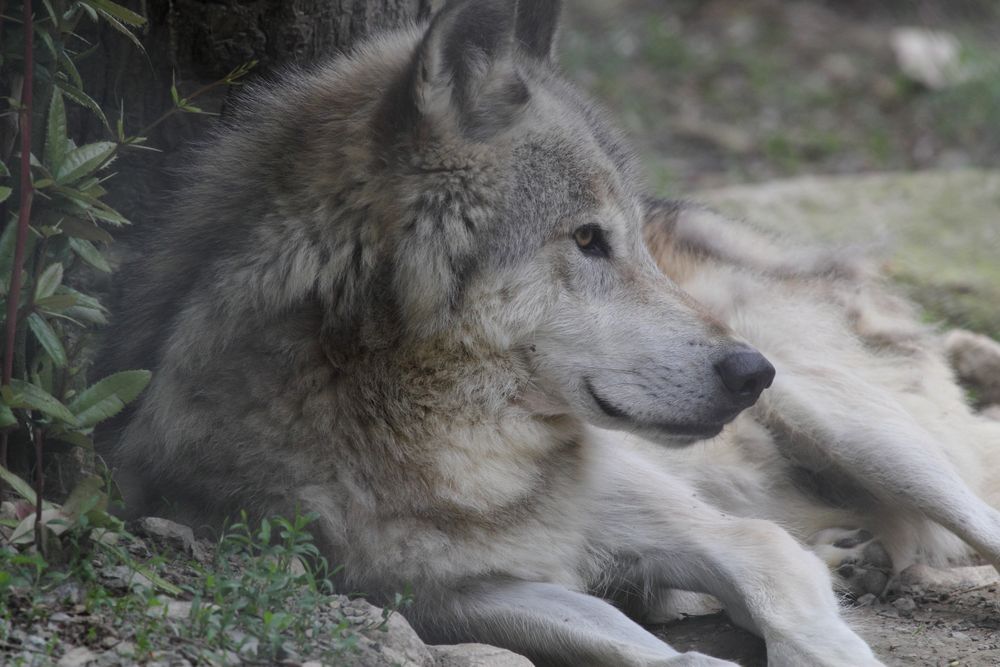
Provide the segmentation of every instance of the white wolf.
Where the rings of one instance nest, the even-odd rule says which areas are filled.
[[[558,72],[551,57],[559,4],[553,1],[455,0],[424,27],[377,37],[330,64],[252,93],[238,117],[206,150],[171,222],[158,228],[141,260],[129,266],[104,365],[155,368],[154,381],[133,413],[103,445],[133,512],[166,511],[194,523],[216,522],[239,508],[258,514],[314,511],[316,538],[347,588],[379,599],[410,584],[416,598],[408,619],[431,642],[495,642],[546,664],[655,666],[722,664],[698,653],[679,654],[617,608],[655,616],[671,589],[702,591],[720,598],[735,621],[765,637],[771,665],[875,665],[878,660],[841,618],[828,568],[774,520],[804,536],[827,526],[880,528],[870,517],[892,515],[886,546],[902,562],[900,530],[924,528],[923,514],[946,525],[997,564],[1000,521],[951,468],[949,446],[969,433],[911,417],[943,405],[911,390],[910,382],[940,382],[956,393],[944,367],[913,343],[913,356],[900,361],[898,334],[885,353],[870,352],[843,319],[853,282],[797,275],[799,263],[747,248],[731,233],[642,199],[631,154],[607,123]],[[717,478],[687,453],[659,461],[664,449],[715,436],[764,392],[762,407],[723,433],[720,448],[751,463]],[[834,511],[789,486],[801,477],[821,478],[849,479],[872,511]],[[659,270],[643,239],[648,238],[662,266],[705,304],[699,304]],[[780,366],[773,388],[774,367],[745,341],[754,339]],[[915,358],[937,375],[911,378]],[[762,478],[757,467],[787,476],[787,481]],[[956,394],[948,409],[965,410]]]
[[[881,593],[889,575],[917,562],[940,565],[968,562],[974,551],[996,567],[1000,562],[1000,422],[972,413],[948,363],[948,353],[960,368],[965,358],[987,367],[1000,363],[1000,344],[956,331],[946,338],[919,322],[916,309],[881,281],[866,259],[848,251],[805,249],[693,205],[651,200],[644,233],[659,266],[692,296],[768,356],[778,370],[777,379],[754,408],[737,418],[719,437],[687,449],[658,452],[672,473],[683,477],[716,507],[738,515],[772,519],[810,545],[859,592]]]

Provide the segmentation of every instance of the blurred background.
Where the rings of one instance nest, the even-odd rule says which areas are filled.
[[[1000,1],[987,0],[574,0],[566,3],[567,26],[562,37],[562,63],[570,75],[604,103],[620,125],[630,133],[646,164],[651,187],[660,192],[682,192],[735,183],[757,182],[802,174],[839,174],[878,170],[952,169],[971,166],[996,167],[1000,161]]]
[[[851,245],[878,258],[886,275],[922,306],[927,323],[966,328],[1000,339],[1000,100],[1000,2],[993,0],[576,0],[567,3],[561,57],[568,74],[603,103],[616,123],[628,132],[642,158],[650,191],[659,195],[693,198],[731,215],[803,240]]]

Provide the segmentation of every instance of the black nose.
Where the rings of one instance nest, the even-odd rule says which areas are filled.
[[[743,350],[731,353],[715,364],[716,371],[721,378],[724,385],[739,402],[744,403],[748,406],[757,400],[764,389],[770,386],[775,376],[775,369],[765,357],[756,351],[748,350]]]

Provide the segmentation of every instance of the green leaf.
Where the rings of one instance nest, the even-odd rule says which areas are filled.
[[[64,233],[69,236],[98,242],[111,243],[114,239],[107,231],[88,221],[77,220],[73,219],[67,219],[62,221],[61,228]]]
[[[0,283],[6,285],[10,278],[12,267],[17,235],[17,229],[16,218],[12,216],[8,223],[4,227],[2,234],[0,234]],[[27,242],[25,250],[25,256],[31,256],[34,247],[36,235],[29,233],[27,237]]]
[[[35,491],[30,484],[1,465],[0,466],[0,478],[5,482],[19,495],[25,500],[29,502],[34,503],[36,499],[36,495]],[[54,507],[53,504],[43,499],[43,509],[50,509]]]
[[[58,50],[53,39],[44,27],[36,25],[35,28],[35,33],[45,46],[54,61],[58,58]]]
[[[70,184],[93,173],[105,165],[114,154],[117,145],[112,142],[102,141],[84,145],[74,149],[69,152],[55,174],[56,181],[61,184]]]
[[[64,273],[64,269],[62,263],[54,263],[45,268],[38,280],[35,291],[35,296],[36,300],[48,297],[55,293],[56,289],[61,285]]]
[[[58,507],[51,507],[42,511],[41,518],[41,525],[57,536],[65,532],[70,526],[65,516]],[[30,544],[33,539],[35,525],[37,517],[34,512],[24,518],[11,535],[9,543],[17,545]],[[34,502],[33,498],[30,502]]]
[[[72,207],[69,211],[74,215],[79,215],[83,213],[91,217],[103,220],[119,226],[131,223],[116,211],[95,196],[75,188],[64,186],[57,186],[53,189],[65,198]]]
[[[58,27],[61,23],[60,18],[49,0],[43,0],[43,4],[45,7],[54,26]]]
[[[86,240],[78,238],[70,238],[69,242],[70,246],[86,263],[99,270],[106,273],[111,273],[111,268],[102,254],[93,244]]]
[[[145,53],[145,49],[137,37],[129,27],[109,12],[99,9],[98,12],[113,28],[132,42],[141,53]]]
[[[101,511],[106,511],[108,504],[108,498],[103,489],[104,485],[102,478],[95,476],[88,476],[81,480],[72,491],[62,506],[62,511],[71,523],[75,523],[81,515],[85,514],[96,508]]]
[[[69,431],[61,429],[51,431],[49,435],[49,440],[61,441],[80,448],[90,451],[94,450],[94,444],[92,439],[88,436],[78,431]]]
[[[89,5],[81,2],[78,6],[83,8],[88,14],[92,20],[96,22],[98,19],[98,15],[95,9]]]
[[[10,173],[6,165],[1,160],[0,163],[0,176],[6,177],[10,177]]]
[[[55,83],[62,92],[70,99],[78,104],[91,110],[102,122],[104,126],[110,130],[110,126],[106,116],[100,106],[88,95],[81,89],[68,82],[59,79],[55,79]]]
[[[107,13],[124,23],[131,26],[136,27],[142,26],[146,24],[146,19],[141,15],[109,0],[85,0],[85,4],[89,5],[96,9]]]
[[[12,188],[4,186],[0,186],[0,204],[4,201],[9,198],[9,197],[12,192]]]
[[[71,307],[77,305],[78,301],[74,295],[68,294],[55,294],[48,297],[37,299],[35,303],[36,307],[44,310],[57,312]]]
[[[77,419],[82,426],[89,427],[115,415],[123,409],[125,405],[135,399],[149,383],[153,373],[146,370],[133,370],[116,373],[101,380],[85,390],[71,402],[69,407],[76,415]]]
[[[58,88],[53,88],[52,98],[50,104],[46,132],[46,141],[43,154],[43,161],[53,173],[57,173],[66,155],[67,141],[67,124],[65,107],[62,94]]]
[[[64,286],[58,291],[62,294],[66,294],[73,295],[77,300],[77,305],[66,309],[65,314],[67,316],[95,324],[106,324],[107,320],[105,316],[106,310],[102,304],[94,297]]]
[[[49,393],[31,383],[18,379],[12,379],[10,385],[13,395],[8,403],[12,408],[34,409],[57,420],[77,426],[77,419],[70,410]]]
[[[65,367],[68,361],[65,349],[59,337],[48,322],[43,317],[37,313],[31,313],[27,319],[29,327],[38,341],[57,367]]]
[[[11,409],[6,404],[0,404],[0,428],[5,428],[16,425],[18,422]]]
[[[102,203],[101,205],[93,207],[89,212],[93,217],[117,226],[127,225],[131,224],[130,221],[113,209]]]
[[[76,88],[81,89],[83,88],[83,83],[82,78],[72,58],[63,49],[59,55],[59,64],[63,72],[67,74]]]

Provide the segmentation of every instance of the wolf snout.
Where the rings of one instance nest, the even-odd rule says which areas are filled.
[[[716,363],[714,367],[724,386],[736,403],[744,407],[748,407],[757,401],[763,390],[771,385],[775,376],[775,368],[763,355],[754,350],[744,349],[728,354]]]

